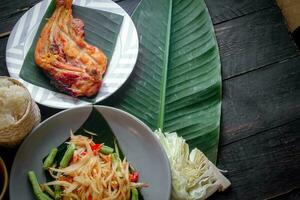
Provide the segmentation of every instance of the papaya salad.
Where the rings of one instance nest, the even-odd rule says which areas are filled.
[[[146,184],[138,182],[139,174],[130,165],[125,158],[121,160],[118,148],[116,142],[114,148],[101,144],[96,144],[91,138],[81,135],[75,135],[71,134],[70,140],[67,143],[67,148],[60,161],[57,161],[57,155],[59,150],[57,148],[53,148],[43,162],[43,167],[46,173],[52,177],[52,181],[41,184],[39,184],[36,176],[33,171],[28,171],[28,177],[35,195],[38,200],[48,200],[52,199],[59,200],[129,200],[137,200],[139,195],[139,188],[148,186]]]

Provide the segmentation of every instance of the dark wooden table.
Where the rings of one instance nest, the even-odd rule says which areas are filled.
[[[232,187],[225,192],[214,195],[211,199],[232,199],[245,200],[262,199],[285,200],[300,200],[300,57],[299,52],[287,29],[279,9],[276,5],[274,0],[205,0],[210,11],[219,45],[222,63],[223,93],[222,122],[218,164],[218,168],[230,170],[226,175],[232,182]],[[8,75],[5,60],[5,49],[8,38],[9,32],[25,11],[41,0],[1,0],[0,7],[0,75]],[[14,156],[16,149],[6,149],[0,148],[0,154],[10,166]],[[131,13],[137,4],[138,0],[119,0],[118,3],[126,10]],[[59,111],[40,106],[41,112],[44,119]]]

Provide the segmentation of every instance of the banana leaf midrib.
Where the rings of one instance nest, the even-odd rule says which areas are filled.
[[[160,101],[158,117],[157,128],[163,130],[164,128],[164,123],[165,119],[164,119],[166,103],[166,93],[168,77],[168,68],[169,62],[173,62],[169,60],[169,56],[170,48],[172,48],[170,41],[171,40],[170,36],[172,33],[172,14],[173,2],[174,1],[170,0],[169,6],[169,10],[167,28],[166,40],[165,49],[164,47],[165,51],[163,62],[162,71],[163,69],[162,75],[163,73],[161,80],[160,97]],[[193,51],[200,49],[198,48],[203,44],[197,44],[199,45],[190,50]],[[200,28],[207,23],[205,21],[200,27]],[[180,64],[180,63],[178,64],[184,66],[184,63]],[[190,44],[185,44],[186,47]],[[207,30],[207,34],[209,33]],[[210,38],[206,39],[209,40]],[[205,43],[206,41],[202,42]],[[198,55],[201,56],[202,54]]]
[[[172,0],[170,0],[169,6],[168,25],[167,29],[166,40],[165,51],[166,51],[163,64],[163,72],[161,88],[160,97],[159,114],[158,121],[158,125],[157,127],[162,130],[164,129],[164,117],[165,109],[166,91],[167,85],[168,69],[169,59],[170,41],[171,28],[172,12]]]

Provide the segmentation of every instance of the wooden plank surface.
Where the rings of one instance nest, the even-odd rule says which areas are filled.
[[[274,4],[274,0],[206,0],[209,9],[215,24],[216,35],[219,42],[224,82],[223,83],[222,127],[220,143],[219,168],[230,170],[227,175],[232,182],[232,186],[228,191],[215,195],[210,199],[233,199],[242,200],[253,199],[292,200],[300,199],[300,126],[300,104],[300,57],[297,49],[288,33],[279,10]],[[0,32],[10,30],[24,11],[40,0],[27,0],[23,1],[11,0],[0,1],[0,9],[7,12],[0,12]],[[7,75],[5,60],[5,48],[8,37],[0,38],[0,75]],[[130,14],[140,0],[116,0]],[[5,152],[5,160],[11,163],[16,150],[7,150],[0,147],[0,156]],[[58,112],[59,110],[39,106],[44,119]]]
[[[41,0],[27,0],[25,1],[21,0],[17,1],[7,0],[1,0],[0,3],[0,10],[3,12],[0,12],[0,33],[11,31],[17,20],[30,8],[38,2]]]
[[[8,76],[9,75],[6,67],[5,57],[0,57],[0,76]]]
[[[223,144],[231,143],[240,139],[254,134],[286,123],[293,120],[300,118],[300,55],[298,57],[281,62],[234,78],[223,82],[223,93],[222,116],[222,133],[221,135]]]
[[[224,169],[228,169],[227,177],[232,181],[232,186],[226,193],[215,195],[213,199],[232,199],[243,200],[264,199],[268,199],[290,191],[290,190],[300,188],[300,133],[300,119],[298,119],[278,128],[271,129],[229,144],[221,144],[221,151],[219,155],[219,168]]]
[[[24,13],[19,13],[17,14],[12,16],[8,18],[4,21],[0,21],[0,33],[10,32],[13,28],[17,21],[22,15]]]
[[[223,80],[261,67],[267,65],[292,57],[299,54],[298,50],[291,37],[283,21],[282,15],[277,7],[272,7],[272,8],[263,10],[263,11],[254,13],[237,19],[231,20],[215,26],[216,35],[220,49],[222,65],[222,75]]]
[[[275,3],[274,0],[205,0],[206,3],[212,18],[214,24],[220,23],[226,21],[246,15],[259,11],[263,10],[267,8],[274,7]]]
[[[1,0],[0,3],[0,11],[1,9],[0,16],[0,20],[3,21],[7,20],[7,18],[17,13],[18,13],[23,10],[29,10],[25,8],[27,8],[31,7],[36,4],[36,3],[42,1],[40,0],[5,0]]]
[[[5,57],[6,50],[6,46],[8,38],[8,36],[5,37],[1,38],[0,39],[0,58],[3,57]]]
[[[0,38],[0,76],[8,76],[8,73],[6,65],[5,56],[6,42],[7,44],[8,37],[3,37],[5,38]]]
[[[6,65],[5,56],[6,42],[7,44],[8,37],[2,37],[4,38],[0,38],[0,76],[8,76],[8,73]]]
[[[295,188],[297,189],[293,189],[290,191],[289,192],[274,196],[275,197],[271,197],[265,200],[299,200],[300,198],[300,188]]]

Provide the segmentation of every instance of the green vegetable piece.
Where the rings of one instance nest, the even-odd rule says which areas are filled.
[[[220,171],[199,149],[195,148],[190,152],[189,150],[189,146],[183,138],[177,135],[177,133],[175,132],[168,134],[164,133],[159,130],[154,132],[156,136],[162,145],[169,160],[171,168],[172,176],[172,180],[177,180],[172,182],[172,195],[173,199],[205,199],[217,191],[223,191],[231,185],[230,181],[223,175]],[[188,182],[193,184],[185,184]],[[200,192],[197,191],[204,191]]]
[[[136,188],[132,188],[131,191],[131,200],[138,200],[138,190]]]
[[[28,173],[28,177],[30,182],[32,186],[33,191],[35,195],[38,200],[52,200],[52,198],[51,198],[47,195],[43,193],[41,188],[39,184],[36,176],[34,172],[33,171],[29,171]]]
[[[55,189],[54,194],[54,199],[56,200],[60,200],[61,198],[61,186],[59,185],[55,185],[54,188]]]
[[[54,195],[54,191],[49,187],[51,186],[45,185],[41,185],[42,190],[47,193],[52,197],[54,198],[55,196]]]
[[[60,162],[60,167],[63,168],[67,167],[72,157],[75,150],[75,145],[73,144],[69,144],[67,149],[61,161]]]
[[[55,158],[58,151],[58,150],[57,148],[53,148],[48,155],[43,164],[43,167],[45,170],[52,166]]]
[[[117,157],[120,157],[118,145],[115,137],[114,139],[114,144],[115,150]]]
[[[118,158],[115,152],[114,154],[113,152],[112,157],[112,161],[113,163],[117,163],[118,162]]]
[[[100,151],[101,153],[106,154],[112,154],[114,151],[114,149],[110,147],[103,145],[102,144]]]

